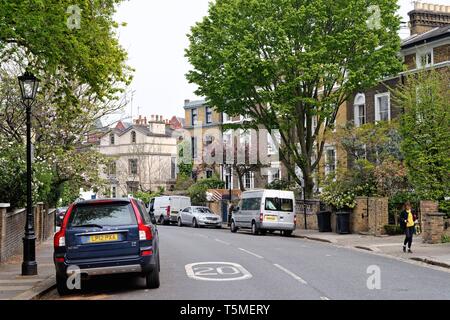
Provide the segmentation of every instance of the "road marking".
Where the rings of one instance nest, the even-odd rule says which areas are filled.
[[[252,275],[245,268],[240,265],[236,263],[226,262],[202,262],[196,263],[189,264],[185,266],[185,270],[188,277],[196,280],[209,281],[229,281],[244,280],[252,278]]]
[[[319,298],[322,300],[331,300],[327,297],[323,296]]]
[[[0,284],[6,284],[23,283],[31,283],[40,282],[46,279],[13,279],[11,280],[0,280]]]
[[[195,235],[203,238],[209,238],[207,236],[202,234],[196,233],[195,234]]]
[[[226,245],[230,245],[231,244],[227,242],[216,238],[215,241]]]
[[[264,259],[264,257],[250,251],[246,250],[242,248],[237,248],[240,250],[246,253],[256,257],[260,259]]]
[[[299,276],[285,268],[278,264],[274,264],[274,266],[291,276],[298,281],[305,285],[308,283]]]

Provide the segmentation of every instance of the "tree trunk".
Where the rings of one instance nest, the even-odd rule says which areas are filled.
[[[313,198],[314,188],[314,182],[311,173],[306,173],[308,174],[304,174],[304,179],[305,189],[304,187],[305,197],[307,199],[311,199]]]

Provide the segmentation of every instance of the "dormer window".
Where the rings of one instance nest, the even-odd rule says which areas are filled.
[[[131,143],[136,143],[136,133],[137,132],[133,131],[131,133]]]
[[[418,52],[416,55],[416,62],[417,68],[424,68],[432,66],[433,62],[433,50],[431,49],[424,52]]]
[[[110,136],[110,144],[113,145],[115,144],[115,137],[114,133],[111,133]]]

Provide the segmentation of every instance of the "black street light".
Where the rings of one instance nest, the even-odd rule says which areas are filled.
[[[39,82],[37,78],[32,74],[28,72],[18,78],[21,91],[22,101],[26,109],[27,143],[27,205],[25,231],[25,235],[23,239],[23,252],[22,275],[25,276],[37,275],[37,263],[35,257],[35,243],[36,239],[34,227],[34,216],[32,198],[32,165],[31,142],[31,106],[35,100]]]

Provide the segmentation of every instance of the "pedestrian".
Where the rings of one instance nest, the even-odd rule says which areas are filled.
[[[233,204],[230,204],[229,208],[228,217],[228,226],[232,225],[231,224],[231,219],[234,209],[235,208]]]
[[[403,210],[401,213],[400,218],[401,227],[404,229],[405,233],[405,238],[403,246],[403,252],[406,252],[406,246],[408,246],[408,253],[412,253],[411,248],[413,239],[413,235],[415,232],[415,227],[417,216],[413,213],[412,208],[410,202],[406,202],[404,205]]]

